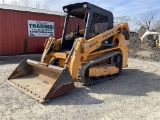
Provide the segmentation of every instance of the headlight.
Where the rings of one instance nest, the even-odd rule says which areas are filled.
[[[64,12],[68,12],[68,9],[66,8],[64,8]]]
[[[83,4],[83,8],[87,8],[87,4]]]

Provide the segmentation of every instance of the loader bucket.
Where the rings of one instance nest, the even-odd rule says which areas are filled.
[[[10,76],[9,75],[8,81],[10,84],[31,97],[40,102],[43,102],[49,100],[49,99],[60,95],[70,91],[73,89],[74,89],[74,84],[72,81],[71,76],[68,70],[68,69],[56,66],[50,65],[47,66],[47,64],[38,62],[31,60],[23,60],[13,72]]]

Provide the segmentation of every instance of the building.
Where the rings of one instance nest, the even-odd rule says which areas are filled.
[[[30,8],[20,7],[21,6],[1,5],[0,3],[0,55],[11,55],[29,53],[39,53],[43,51],[43,46],[45,41],[48,36],[53,36],[56,38],[60,38],[62,34],[63,28],[63,24],[65,15],[63,12],[59,12],[46,10]]]

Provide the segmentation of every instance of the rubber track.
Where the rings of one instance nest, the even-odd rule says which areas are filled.
[[[85,74],[89,73],[86,71],[90,68],[89,67],[93,66],[93,65],[98,63],[104,60],[111,58],[111,57],[122,53],[117,51],[116,52],[114,51],[109,53],[108,53],[102,56],[97,57],[91,60],[84,62],[81,66],[81,68],[79,72],[80,81],[84,83],[86,85],[93,85],[103,81],[109,80],[113,79],[117,77],[117,75],[107,76],[103,77],[105,76],[102,77],[102,76],[95,79],[88,78],[86,77],[87,75]]]

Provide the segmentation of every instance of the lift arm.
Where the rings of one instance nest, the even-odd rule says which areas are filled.
[[[81,66],[82,62],[84,62],[87,58],[90,53],[98,48],[102,45],[102,41],[106,40],[106,39],[119,33],[124,29],[128,30],[128,24],[126,23],[122,23],[124,24],[120,24],[116,27],[96,36],[95,37],[88,40],[87,40],[83,38],[78,38],[78,40],[76,40],[76,42],[71,51],[71,55],[70,55],[71,57],[69,61],[68,59],[69,63],[67,62],[66,62],[72,77],[72,79],[76,79],[77,78],[77,74],[80,66]]]

